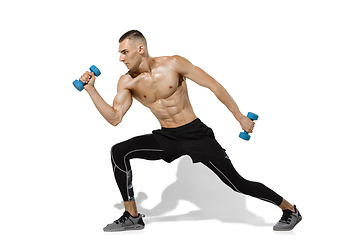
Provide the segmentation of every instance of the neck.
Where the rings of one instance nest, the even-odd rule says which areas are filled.
[[[139,74],[146,72],[151,73],[151,68],[152,70],[151,63],[153,60],[153,58],[147,54],[146,54],[142,59],[138,67],[137,68],[137,72],[141,73]]]

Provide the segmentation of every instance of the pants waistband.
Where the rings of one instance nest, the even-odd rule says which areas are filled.
[[[173,128],[168,128],[162,127],[161,130],[169,132],[181,132],[199,124],[203,124],[199,118],[196,119],[191,122],[181,126]]]

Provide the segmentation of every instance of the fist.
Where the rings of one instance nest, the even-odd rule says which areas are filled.
[[[250,118],[243,116],[243,117],[240,122],[241,128],[248,133],[252,133],[255,125],[255,122],[250,119]]]
[[[86,90],[91,87],[94,87],[94,83],[96,78],[93,72],[86,71],[79,79],[79,81],[83,82],[84,84],[84,89]]]

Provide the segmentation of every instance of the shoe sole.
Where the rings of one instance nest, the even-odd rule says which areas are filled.
[[[116,229],[106,230],[104,228],[104,232],[118,232],[123,231],[136,230],[140,230],[144,229],[145,226],[139,224],[139,225],[125,227],[120,229]]]
[[[274,231],[289,231],[293,230],[298,223],[302,220],[302,216],[299,216],[298,220],[292,228],[280,228],[282,229],[273,228]]]

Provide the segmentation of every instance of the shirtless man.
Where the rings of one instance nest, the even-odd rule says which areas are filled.
[[[190,103],[187,90],[186,78],[196,83],[211,90],[220,101],[229,109],[240,124],[241,128],[247,132],[252,133],[255,123],[242,114],[234,100],[223,86],[201,69],[184,58],[179,56],[161,57],[154,58],[149,55],[145,38],[138,30],[133,30],[124,34],[119,41],[120,61],[124,63],[129,70],[126,74],[120,77],[117,88],[117,94],[111,106],[106,103],[94,87],[95,79],[94,73],[85,72],[79,80],[87,84],[83,87],[89,94],[98,110],[107,121],[114,126],[119,124],[130,107],[134,98],[151,110],[161,125],[161,129],[154,131],[150,134],[136,137],[114,145],[111,150],[111,160],[116,181],[124,201],[125,209],[123,216],[105,227],[103,231],[119,231],[143,229],[145,225],[141,215],[137,211],[132,184],[132,175],[130,163],[130,159],[137,158],[152,160],[162,159],[167,162],[171,162],[183,155],[189,155],[194,163],[201,162],[216,174],[224,183],[237,192],[252,196],[279,206],[283,211],[283,216],[273,229],[281,231],[292,230],[302,218],[295,205],[292,205],[276,193],[263,184],[246,180],[237,173],[225,151],[215,139],[213,131],[197,118]]]

